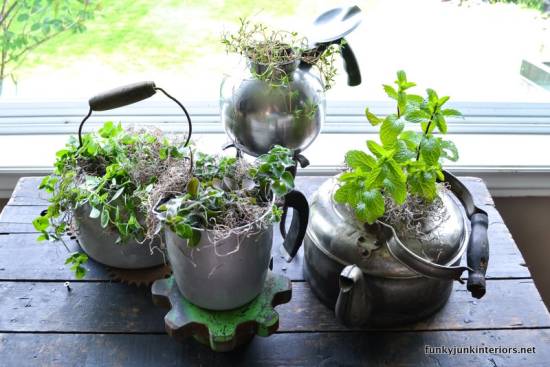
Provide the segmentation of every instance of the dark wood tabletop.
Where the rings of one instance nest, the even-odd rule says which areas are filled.
[[[0,366],[230,366],[438,366],[550,366],[550,318],[521,255],[482,181],[476,178],[461,178],[474,194],[477,205],[488,212],[490,222],[489,231],[490,253],[486,296],[480,300],[473,300],[463,284],[455,283],[450,300],[439,313],[418,323],[390,329],[348,329],[338,324],[332,311],[320,303],[311,292],[302,275],[303,252],[288,265],[279,253],[280,235],[276,236],[274,246],[274,271],[285,275],[292,280],[292,301],[276,308],[281,316],[278,332],[270,337],[255,337],[251,343],[233,352],[216,353],[192,340],[180,344],[166,335],[163,318],[167,311],[154,305],[149,290],[112,281],[104,267],[92,261],[88,264],[89,271],[85,280],[77,280],[63,263],[67,252],[60,244],[36,242],[37,233],[30,222],[47,206],[46,195],[38,191],[39,178],[22,178],[0,217]],[[534,347],[534,353],[506,353],[496,350],[480,353],[454,355],[425,353],[426,346],[465,347]],[[297,177],[297,186],[309,197],[326,177]],[[64,285],[64,281],[70,281],[71,292]]]

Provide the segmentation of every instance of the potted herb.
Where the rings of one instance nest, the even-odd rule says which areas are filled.
[[[143,268],[163,264],[164,257],[159,238],[153,234],[156,218],[147,214],[152,206],[148,198],[159,183],[158,178],[162,173],[183,162],[185,149],[182,142],[172,141],[162,135],[161,131],[154,129],[124,130],[119,123],[106,122],[98,132],[84,135],[81,144],[72,136],[65,148],[57,152],[53,173],[43,179],[40,188],[51,194],[50,204],[45,213],[33,221],[35,228],[40,231],[39,240],[53,240],[63,242],[64,231],[73,226],[82,248],[86,253],[72,253],[67,260],[79,279],[85,275],[84,265],[90,255],[96,261],[116,268]]]
[[[38,240],[61,241],[70,252],[63,239],[64,232],[71,227],[85,253],[73,252],[66,260],[78,278],[84,277],[86,270],[83,265],[88,259],[88,255],[98,262],[115,268],[138,269],[160,265],[165,261],[160,239],[157,232],[158,223],[152,209],[157,198],[171,188],[172,180],[160,181],[159,177],[171,177],[164,172],[177,174],[178,166],[183,165],[192,131],[191,119],[185,107],[176,99],[150,81],[131,84],[113,89],[92,97],[89,101],[89,111],[80,124],[78,131],[78,139],[71,137],[65,149],[57,151],[53,174],[44,178],[39,188],[51,194],[49,207],[32,222],[40,233]],[[187,119],[188,133],[184,143],[175,137],[166,138],[159,129],[123,129],[120,123],[106,122],[97,133],[82,135],[83,126],[94,111],[104,111],[128,105],[153,96],[158,90],[177,104],[183,111]]]
[[[292,190],[294,186],[293,177],[288,170],[293,167],[292,150],[277,146],[250,164],[242,158],[219,157],[195,152],[188,161],[187,173],[182,179],[178,186],[182,188],[181,192],[162,202],[158,207],[158,216],[164,225],[168,256],[178,288],[187,300],[200,307],[217,310],[236,308],[252,300],[262,289],[270,261],[273,235],[273,222],[280,221],[283,211],[278,204],[279,199],[284,199],[284,205],[295,209],[292,224],[284,245],[293,257],[303,238],[307,224],[308,208],[306,198],[297,191]]]
[[[416,84],[408,81],[405,73],[401,70],[397,75],[396,86],[384,85],[384,90],[396,103],[396,112],[384,117],[377,117],[367,109],[365,115],[371,124],[379,128],[379,141],[367,140],[368,151],[352,150],[345,155],[346,171],[322,184],[312,199],[310,224],[305,241],[305,274],[315,293],[328,305],[335,308],[337,317],[342,323],[352,326],[367,324],[382,326],[414,321],[433,313],[445,303],[450,295],[453,279],[459,280],[465,270],[469,271],[468,290],[478,299],[485,293],[485,275],[488,259],[487,226],[488,222],[486,213],[476,207],[468,190],[458,179],[442,169],[441,160],[457,161],[458,153],[454,144],[442,137],[447,131],[447,118],[461,116],[458,111],[446,106],[449,96],[440,97],[433,89],[428,89],[424,98],[409,92]],[[459,266],[464,251],[468,251],[468,266]]]
[[[320,131],[325,116],[325,101],[324,92],[333,85],[336,72],[334,64],[335,58],[340,52],[341,43],[335,43],[316,47],[308,44],[308,40],[294,32],[271,30],[263,24],[255,24],[247,20],[241,20],[241,26],[235,34],[224,34],[222,41],[226,48],[227,52],[239,54],[245,58],[247,67],[243,74],[238,73],[223,81],[221,91],[221,115],[226,131],[239,149],[256,156],[266,153],[273,145],[281,145],[300,152],[311,144]],[[313,68],[319,72],[314,74]]]

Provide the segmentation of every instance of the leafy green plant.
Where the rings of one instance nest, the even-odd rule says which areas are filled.
[[[334,65],[335,58],[340,52],[340,45],[331,45],[322,52],[318,53],[309,49],[307,38],[301,37],[298,33],[278,30],[271,30],[263,24],[252,23],[246,19],[241,19],[240,29],[234,34],[223,34],[222,41],[226,48],[227,52],[237,53],[247,58],[251,64],[253,73],[256,78],[264,81],[273,87],[288,86],[291,81],[291,65],[296,64],[302,61],[317,67],[321,75],[325,90],[331,89],[337,71]]]
[[[19,66],[26,55],[34,49],[65,31],[83,32],[85,29],[84,25],[86,21],[92,18],[100,3],[98,0],[0,0],[0,95],[1,95],[3,82],[7,76],[13,76],[14,70]]]
[[[533,9],[537,10],[541,12],[548,10],[548,3],[545,3],[545,0],[490,0],[488,1],[492,4],[497,3],[510,3],[519,5],[524,7]]]
[[[156,130],[124,130],[119,123],[106,122],[97,133],[84,135],[81,148],[76,138],[71,137],[65,149],[58,151],[53,174],[43,178],[40,188],[51,194],[50,204],[45,213],[34,220],[33,225],[40,233],[38,240],[61,241],[68,248],[63,240],[63,235],[71,224],[76,210],[81,210],[91,217],[99,220],[102,227],[118,234],[117,243],[123,244],[132,239],[142,242],[151,238],[144,222],[148,209],[148,196],[155,185],[159,176],[175,161],[180,163],[189,151],[181,144],[175,143],[162,136],[161,132]],[[84,254],[74,253],[67,260],[79,278],[84,276],[86,270],[82,265],[88,260]]]
[[[184,192],[172,198],[158,208],[162,221],[174,232],[183,238],[188,239],[188,245],[192,247],[199,245],[201,237],[201,229],[210,229],[216,232],[215,238],[223,238],[245,226],[258,221],[262,224],[268,221],[280,221],[282,211],[273,202],[273,194],[277,197],[282,197],[294,187],[294,180],[288,169],[293,166],[292,151],[280,146],[276,146],[266,154],[261,156],[251,165],[241,159],[211,156],[203,153],[194,154],[196,160],[191,168],[192,174],[185,187]]]
[[[383,86],[387,95],[397,103],[396,112],[383,118],[378,117],[366,109],[366,117],[372,126],[379,126],[379,142],[372,140],[366,141],[368,152],[353,150],[346,153],[345,160],[349,170],[339,176],[340,186],[333,198],[338,202],[350,205],[359,219],[371,224],[385,215],[387,198],[397,205],[403,205],[409,196],[417,197],[428,203],[433,201],[437,196],[437,180],[443,180],[441,160],[446,159],[453,161],[458,160],[458,153],[454,143],[434,134],[445,134],[447,130],[446,118],[460,116],[460,112],[454,109],[443,107],[449,99],[448,95],[441,97],[433,90],[428,88],[426,98],[408,92],[416,84],[407,80],[406,73],[400,70],[397,74],[396,87],[389,85]],[[406,123],[412,123],[420,126],[421,131],[405,130]]]

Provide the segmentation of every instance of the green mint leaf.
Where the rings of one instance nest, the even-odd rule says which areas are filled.
[[[378,188],[378,187],[382,186],[383,181],[384,177],[384,173],[382,168],[381,166],[377,166],[371,170],[367,175],[367,177],[365,181],[365,188],[370,189]]]
[[[438,165],[439,159],[441,155],[441,146],[439,140],[433,137],[426,137],[422,142],[420,150],[420,155],[426,164],[433,166]]]
[[[425,122],[429,120],[430,116],[428,113],[422,110],[413,110],[405,115],[405,119],[410,122],[416,123]]]
[[[399,113],[401,115],[405,114],[407,110],[407,96],[405,92],[401,91],[399,91],[397,100]]]
[[[368,140],[367,142],[367,146],[370,151],[377,157],[380,158],[388,154],[388,153],[384,148],[374,141],[372,140]]]
[[[447,132],[447,124],[444,118],[441,114],[437,114],[434,118],[434,122],[436,123],[438,129],[442,134],[446,134]]]
[[[434,199],[437,194],[436,179],[435,175],[430,172],[419,171],[413,174],[409,175],[408,183],[412,193],[431,201]]]
[[[392,99],[397,100],[398,96],[397,92],[392,86],[388,85],[383,85],[384,90],[388,96],[388,97]]]
[[[411,148],[408,146],[406,141],[402,140],[398,140],[397,143],[393,157],[394,160],[399,163],[404,163],[416,157],[416,145]]]
[[[399,86],[404,85],[406,82],[407,84],[407,79],[406,74],[403,70],[399,70],[397,73],[397,81],[396,81]]]
[[[361,198],[355,206],[355,212],[359,219],[365,221],[370,224],[374,223],[377,219],[384,215],[385,209],[384,199],[379,189],[372,189],[362,193]]]
[[[426,91],[428,95],[428,99],[429,103],[433,105],[437,105],[439,100],[439,98],[436,92],[432,89],[428,88]]]
[[[347,152],[345,156],[345,161],[348,166],[353,169],[361,169],[366,172],[370,171],[374,167],[376,166],[376,160],[371,156],[362,151],[357,150],[353,150]]]
[[[443,157],[454,162],[456,162],[459,158],[458,150],[457,149],[455,145],[452,141],[445,140],[441,140],[442,156]]]
[[[380,119],[372,113],[370,112],[368,108],[365,109],[365,114],[369,122],[372,126],[376,126],[382,122],[382,120]]]
[[[450,109],[443,109],[441,112],[443,116],[450,117],[463,117],[462,113],[459,111],[458,110],[449,108]]]
[[[387,177],[383,182],[384,189],[390,194],[393,199],[397,204],[401,205],[405,202],[407,195],[407,189],[406,182],[399,181],[395,180],[391,180]]]
[[[398,137],[404,128],[404,123],[402,119],[398,118],[394,115],[388,115],[384,120],[381,126],[380,131],[380,138],[382,143],[384,147],[390,147],[395,145]]]
[[[407,94],[407,99],[409,103],[417,106],[421,105],[424,101],[424,98],[418,95],[411,94]]]
[[[440,98],[439,97],[438,104],[440,106],[441,106],[445,104],[450,98],[449,96],[444,96]]]

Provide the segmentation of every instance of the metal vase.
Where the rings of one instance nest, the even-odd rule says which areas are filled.
[[[184,297],[192,303],[200,307],[213,310],[224,310],[236,308],[249,302],[261,292],[264,284],[270,261],[273,236],[273,223],[264,223],[260,218],[243,231],[242,227],[225,239],[214,241],[214,232],[210,230],[201,230],[201,239],[198,245],[192,248],[187,245],[187,240],[180,237],[168,228],[164,229],[168,256],[178,288]]]
[[[111,267],[127,269],[138,269],[159,266],[165,262],[165,258],[159,238],[149,243],[139,243],[135,240],[120,244],[115,243],[119,235],[112,230],[102,228],[100,222],[100,218],[89,218],[90,207],[86,205],[78,208],[74,212],[74,217],[77,228],[77,236],[80,246],[89,257],[98,262]]]
[[[278,85],[275,80],[272,85],[257,78],[254,74],[262,74],[261,65],[255,64],[249,65],[254,72],[247,71],[225,79],[221,86],[221,118],[226,132],[236,147],[251,155],[256,156],[267,153],[275,145],[280,145],[299,152],[305,150],[316,138],[320,132],[325,118],[325,96],[322,83],[319,78],[309,71],[299,68],[297,63],[288,63],[280,66],[282,72],[290,78],[289,83]]]

